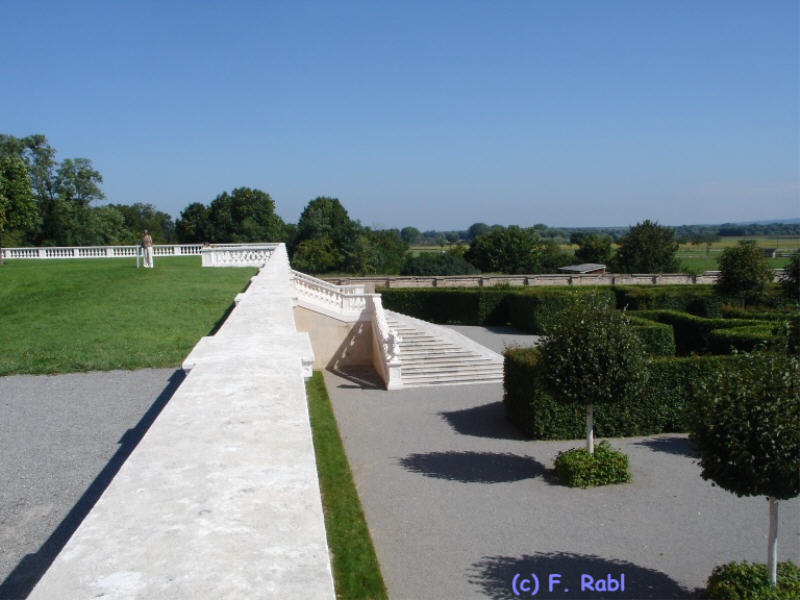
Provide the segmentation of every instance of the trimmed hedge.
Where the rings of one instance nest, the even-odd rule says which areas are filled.
[[[631,481],[631,476],[628,457],[621,451],[612,449],[607,441],[602,441],[594,448],[594,454],[590,454],[585,448],[575,448],[559,453],[555,460],[554,466],[556,475],[562,483],[570,487],[579,487],[584,488],[603,485],[626,483]]]
[[[481,325],[503,325],[508,324],[533,334],[542,334],[556,313],[565,308],[576,294],[587,294],[593,291],[607,298],[610,303],[614,302],[613,292],[610,288],[589,286],[580,288],[550,287],[515,289],[499,286],[490,288],[381,288],[377,290],[382,296],[383,307],[431,322],[446,324]]]
[[[643,342],[648,353],[655,356],[674,356],[676,352],[676,347],[674,333],[672,326],[654,321],[634,316],[627,314],[629,320],[634,330]]]
[[[741,563],[733,562],[715,567],[707,582],[707,591],[708,597],[714,600],[795,600],[800,597],[800,569],[789,561],[777,564],[777,586],[770,586],[766,564],[758,563],[749,563],[745,561]]]
[[[693,398],[693,387],[715,372],[728,361],[744,360],[735,356],[708,356],[687,358],[657,358],[651,362],[650,379],[645,393],[637,402],[625,405],[613,404],[599,404],[594,406],[594,429],[596,437],[621,437],[685,431],[683,406]],[[539,353],[536,348],[509,349],[505,355],[504,378],[505,393],[503,401],[506,415],[520,430],[533,439],[579,439],[585,436],[585,406],[578,404],[566,404],[556,401],[546,389],[546,379],[538,360]]]
[[[570,304],[573,298],[579,295],[597,294],[601,300],[613,306],[614,302],[613,291],[607,287],[588,286],[577,288],[562,288],[558,287],[548,288],[530,288],[509,293],[506,300],[508,323],[513,326],[533,334],[544,334],[556,315]]]
[[[688,355],[694,353],[702,354],[712,352],[711,332],[715,330],[738,328],[764,327],[764,322],[751,319],[741,319],[705,318],[686,313],[670,310],[650,310],[646,311],[634,311],[630,315],[670,325],[673,327],[677,355]],[[723,353],[731,352],[729,346]],[[762,341],[769,341],[768,336]],[[716,345],[715,349],[723,346]]]
[[[768,323],[755,326],[739,327],[711,330],[708,335],[708,343],[710,351],[714,354],[729,354],[733,348],[739,351],[750,352],[760,345],[771,346],[778,341],[778,337],[775,333],[778,323]]]
[[[616,296],[617,308],[632,310],[674,310],[689,313],[701,317],[716,318],[721,316],[722,301],[714,292],[713,285],[706,285],[676,286],[672,285],[664,286],[614,286],[613,290]]]

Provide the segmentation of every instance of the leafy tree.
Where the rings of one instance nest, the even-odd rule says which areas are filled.
[[[610,262],[613,253],[612,248],[612,242],[610,237],[591,234],[582,237],[579,243],[579,247],[575,253],[575,258],[580,261],[587,263],[597,263],[606,264]]]
[[[452,244],[455,243],[459,242],[461,238],[460,237],[459,233],[455,231],[445,232],[445,236],[448,242]]]
[[[212,229],[207,208],[202,203],[196,202],[188,205],[181,213],[180,218],[175,222],[176,235],[179,242],[193,242],[197,243],[201,242],[212,241]]]
[[[742,240],[737,246],[725,249],[719,259],[720,275],[715,287],[717,292],[721,295],[739,298],[744,303],[751,303],[757,301],[762,295],[767,284],[772,281],[772,272],[763,251],[757,247],[754,241]]]
[[[316,274],[330,272],[334,270],[342,264],[343,258],[342,254],[338,251],[333,242],[330,238],[317,238],[304,240],[297,245],[291,259],[291,265],[295,270]]]
[[[468,228],[467,235],[467,240],[472,241],[484,234],[488,232],[490,228],[486,223],[478,222],[473,224]]]
[[[170,243],[176,240],[175,225],[170,215],[158,210],[151,204],[137,203],[130,205],[109,205],[120,211],[124,217],[123,232],[119,237],[126,243],[136,243],[141,237],[143,230],[147,229],[158,243]]]
[[[796,301],[800,301],[800,250],[790,257],[790,262],[785,268],[780,280],[782,289],[785,296]]]
[[[800,362],[796,356],[779,353],[758,352],[720,370],[715,377],[698,386],[693,403],[688,408],[690,439],[699,454],[702,477],[739,496],[763,495],[769,497],[770,517],[768,564],[771,585],[776,583],[778,520],[778,501],[792,498],[800,494]]]
[[[285,225],[280,217],[274,213],[274,202],[267,193],[257,189],[242,187],[233,190],[230,194],[223,192],[213,200],[208,210],[208,215],[214,240],[221,243],[252,242],[274,242],[286,240]]]
[[[516,274],[545,272],[554,270],[558,266],[562,266],[568,262],[566,255],[559,250],[556,244],[549,240],[543,240],[535,230],[511,226],[507,228],[494,227],[473,241],[464,256],[466,260],[484,272],[496,272]]]
[[[91,207],[84,213],[83,230],[81,235],[82,243],[89,245],[110,245],[129,244],[134,234],[125,225],[125,217],[118,207],[110,205]]]
[[[400,233],[402,238],[407,244],[412,245],[418,241],[420,236],[420,230],[414,227],[409,226],[403,228]]]
[[[347,272],[359,272],[360,268],[365,268],[364,251],[365,242],[359,239],[363,232],[363,227],[356,221],[351,220],[347,212],[338,199],[326,197],[318,197],[311,201],[305,208],[300,217],[290,253],[293,255],[299,245],[305,240],[326,239],[330,240],[336,251],[336,255],[341,256],[341,262],[332,270],[339,270]]]
[[[36,207],[32,193],[30,179],[24,162],[16,156],[0,156],[0,250],[2,246],[2,237],[5,232],[14,229],[28,229],[34,226],[37,216]],[[0,264],[2,264],[2,254],[0,254]]]
[[[652,273],[675,272],[680,268],[675,255],[679,246],[674,237],[674,229],[660,226],[656,223],[646,220],[631,228],[619,241],[619,246],[613,264],[614,269],[626,273]]]
[[[568,307],[556,315],[540,347],[540,353],[547,379],[547,383],[556,399],[563,402],[585,404],[587,409],[586,425],[587,449],[590,454],[594,452],[593,429],[593,405],[599,403],[625,402],[643,391],[647,376],[647,354],[639,337],[633,330],[624,314],[596,295],[575,297]]]
[[[371,257],[367,273],[374,274],[400,274],[409,245],[402,238],[400,233],[396,230],[381,230],[379,231],[368,231],[366,235],[370,248]]]
[[[476,268],[456,252],[448,250],[444,252],[425,252],[415,256],[407,255],[402,271],[403,275],[431,276],[454,275],[466,275],[479,273],[478,269]]]

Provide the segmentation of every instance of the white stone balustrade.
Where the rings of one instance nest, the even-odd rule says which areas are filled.
[[[400,336],[388,326],[380,294],[368,294],[367,299],[372,324],[373,342],[373,364],[386,385],[387,390],[402,389],[402,360],[400,354]]]
[[[356,285],[344,286],[337,286],[300,272],[292,270],[291,272],[299,304],[307,308],[346,322],[352,322],[363,320],[362,315],[367,307],[366,299],[363,286]]]
[[[201,248],[200,253],[203,267],[218,267],[249,266],[262,267],[268,263],[273,253],[281,244],[260,244],[258,245],[218,245]]]

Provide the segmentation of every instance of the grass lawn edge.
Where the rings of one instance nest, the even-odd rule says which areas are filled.
[[[371,599],[384,599],[388,597],[372,542],[341,439],[321,371],[314,371],[312,378],[306,382],[308,405],[329,548],[331,555],[334,580],[337,598],[344,598],[348,600]]]

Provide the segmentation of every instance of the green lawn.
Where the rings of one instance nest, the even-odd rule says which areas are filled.
[[[337,598],[350,600],[385,599],[387,595],[377,560],[347,459],[343,448],[335,419],[321,372],[316,371],[306,385],[310,417],[329,546],[331,553]]]
[[[224,318],[236,294],[244,290],[256,268],[201,268],[199,257],[156,258],[154,269],[137,269],[135,259],[8,260],[0,268],[0,375],[23,373],[31,374],[178,366],[200,338],[210,333]]]

